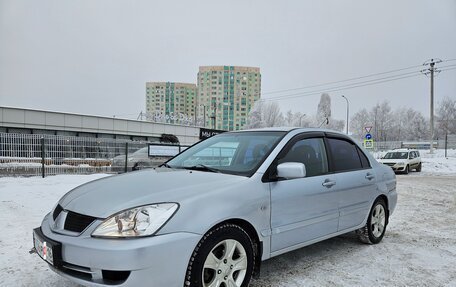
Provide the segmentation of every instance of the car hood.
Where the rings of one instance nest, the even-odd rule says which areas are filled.
[[[197,171],[181,170],[176,170],[164,168],[158,168],[156,169],[151,169],[119,175],[96,180],[77,187],[66,194],[59,202],[63,208],[74,212],[99,218],[106,218],[120,211],[143,205],[165,202],[175,202],[179,203],[189,197],[198,196],[202,193],[214,191],[218,188],[228,186],[248,179],[247,177],[217,173]]]
[[[379,159],[379,162],[384,164],[389,163],[405,163],[408,161],[405,159]]]

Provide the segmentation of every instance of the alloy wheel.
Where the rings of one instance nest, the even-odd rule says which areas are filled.
[[[371,226],[372,234],[377,238],[381,236],[382,235],[385,228],[386,218],[386,214],[383,205],[379,204],[377,205],[376,205],[372,213],[371,220]]]
[[[245,248],[237,240],[227,239],[218,243],[209,253],[204,263],[202,275],[203,287],[240,287],[242,284],[246,275],[248,264],[247,254]]]

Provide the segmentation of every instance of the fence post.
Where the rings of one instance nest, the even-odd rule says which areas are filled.
[[[128,170],[128,142],[126,142],[125,145],[125,161],[124,172],[126,173]]]
[[[448,136],[447,138],[448,134],[446,131],[445,136],[445,158],[447,158],[447,150]]]
[[[41,165],[42,174],[42,178],[45,178],[45,141],[44,137],[41,137],[41,157],[42,157],[41,161],[42,167]]]

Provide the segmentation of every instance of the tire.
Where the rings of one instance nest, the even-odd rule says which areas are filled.
[[[422,166],[422,164],[421,161],[416,169],[417,172],[421,172]]]
[[[189,262],[184,287],[206,287],[210,286],[219,287],[229,287],[233,286],[244,287],[248,286],[252,275],[255,262],[254,245],[247,232],[237,225],[231,224],[224,224],[213,229],[204,235],[196,247]]]
[[[404,171],[404,174],[408,174],[409,172],[409,166],[407,165]]]
[[[376,200],[371,209],[366,225],[360,229],[359,228],[356,232],[359,238],[363,243],[370,244],[375,244],[379,243],[382,239],[385,233],[388,220],[388,213],[385,201],[381,198]]]

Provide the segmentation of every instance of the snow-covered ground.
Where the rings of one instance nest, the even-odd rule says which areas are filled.
[[[397,175],[399,199],[396,211],[392,217],[385,237],[380,244],[373,246],[359,243],[353,233],[337,237],[269,260],[263,263],[261,276],[250,285],[254,287],[345,286],[456,286],[456,202],[456,152],[447,159],[439,156],[440,151],[434,155],[427,155],[423,151],[423,173],[412,172],[408,175]],[[46,286],[73,287],[78,286],[52,272],[44,262],[35,254],[29,254],[32,244],[32,229],[39,226],[44,215],[49,212],[60,197],[75,186],[107,175],[67,175],[51,176],[44,179],[38,177],[22,178],[0,178],[0,221],[2,228],[0,235],[0,286]]]

